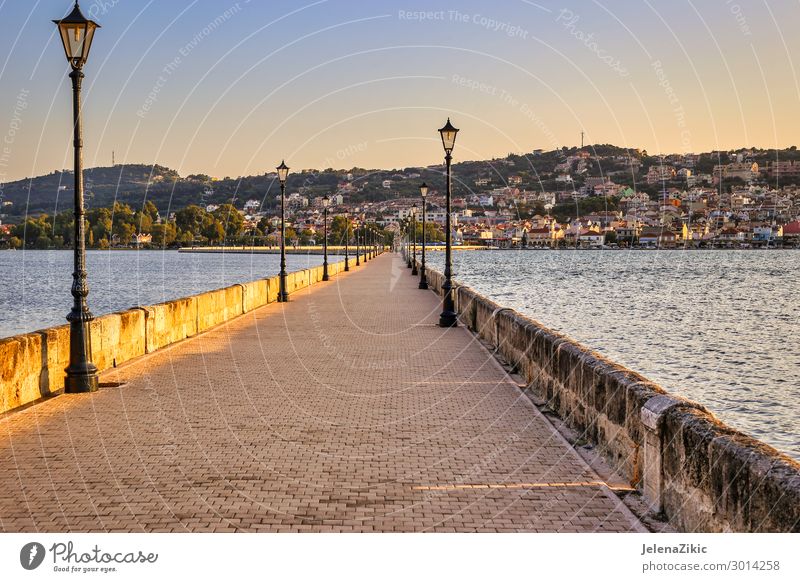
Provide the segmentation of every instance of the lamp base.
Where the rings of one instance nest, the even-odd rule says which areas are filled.
[[[87,393],[99,391],[99,380],[97,374],[88,374],[70,375],[68,370],[64,382],[64,389],[65,393]]]
[[[439,325],[441,327],[457,327],[457,321],[456,314],[451,311],[445,311],[440,314]]]

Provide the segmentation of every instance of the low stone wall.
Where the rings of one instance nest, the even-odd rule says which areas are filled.
[[[124,362],[193,336],[262,306],[277,301],[280,278],[275,276],[150,306],[145,306],[97,317],[91,324],[92,359],[100,371],[112,368]],[[0,339],[0,414],[63,391],[64,371],[69,362],[69,325],[63,325],[26,334]],[[290,294],[321,281],[323,270],[321,265],[313,268],[287,274],[287,289]],[[344,269],[344,261],[329,264],[329,275],[333,276]],[[353,267],[357,259],[351,258],[348,263]]]
[[[487,343],[523,377],[531,394],[597,447],[614,469],[641,491],[652,512],[660,514],[681,531],[800,532],[800,464],[771,447],[721,423],[700,404],[669,394],[645,377],[607,359],[570,339],[511,309],[504,308],[467,287],[454,283],[456,310],[461,321]],[[428,268],[429,287],[441,295],[443,275]]]

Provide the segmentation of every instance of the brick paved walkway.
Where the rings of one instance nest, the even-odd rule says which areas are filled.
[[[122,387],[105,387],[94,395],[63,395],[0,419],[0,530],[9,531],[638,531],[642,526],[552,428],[465,328],[444,330],[436,326],[441,303],[433,293],[416,289],[417,280],[396,256],[386,254],[352,272],[293,295],[291,303],[269,305],[207,333],[104,374],[103,382],[124,381]]]

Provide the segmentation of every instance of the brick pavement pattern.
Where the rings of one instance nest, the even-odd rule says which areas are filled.
[[[0,418],[0,530],[8,532],[363,531],[554,532],[644,531],[643,527],[528,400],[466,328],[439,329],[440,298],[420,289],[399,256],[385,254],[362,266],[292,295],[289,304],[271,304],[200,335],[102,374],[102,383],[124,382],[89,395],[62,395]]]

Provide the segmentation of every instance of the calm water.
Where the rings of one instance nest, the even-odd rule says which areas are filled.
[[[279,255],[263,254],[179,253],[175,251],[89,251],[87,256],[90,290],[89,305],[94,315],[100,315],[141,305],[149,305],[264,277],[279,274]],[[0,251],[0,271],[3,281],[0,291],[0,338],[66,323],[65,317],[71,308],[72,256],[71,251]],[[300,270],[322,263],[320,255],[291,255],[287,256],[287,271]]]
[[[455,278],[503,305],[516,309],[654,380],[668,390],[704,404],[723,421],[800,459],[800,326],[800,252],[794,251],[467,251],[453,253]],[[443,253],[429,253],[429,264],[442,270]]]

